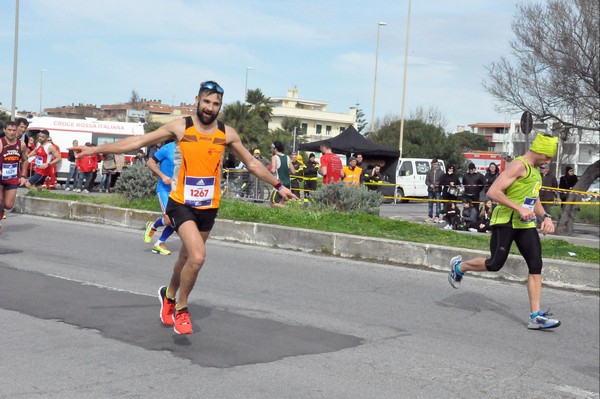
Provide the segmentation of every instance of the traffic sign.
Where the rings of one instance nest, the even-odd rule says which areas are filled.
[[[521,117],[520,124],[520,129],[522,133],[527,135],[528,134],[532,131],[533,125],[533,118],[530,112],[528,111],[523,112],[523,113]]]

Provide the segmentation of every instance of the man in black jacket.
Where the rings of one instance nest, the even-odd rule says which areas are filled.
[[[78,179],[78,171],[76,166],[76,162],[75,155],[73,150],[68,150],[68,161],[70,162],[69,171],[65,185],[65,191],[70,191],[71,182],[74,188],[76,183]],[[73,147],[78,146],[78,141],[73,139]]]
[[[469,198],[473,202],[473,206],[478,214],[479,208],[480,194],[484,187],[485,183],[484,177],[481,173],[477,172],[475,164],[471,162],[469,163],[467,173],[463,177],[462,183],[464,187],[463,198]]]
[[[438,160],[434,158],[431,162],[431,167],[426,174],[425,183],[428,189],[428,198],[437,200],[435,203],[435,217],[433,211],[434,202],[428,202],[428,215],[427,222],[433,221],[434,223],[438,223],[441,210],[440,200],[441,198],[441,179],[444,172],[440,169]]]

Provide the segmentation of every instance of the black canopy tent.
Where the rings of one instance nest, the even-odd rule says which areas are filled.
[[[383,164],[381,168],[383,173],[388,177],[390,183],[395,183],[396,170],[399,157],[399,150],[394,150],[382,145],[373,142],[367,139],[358,132],[353,126],[350,126],[341,133],[330,140],[323,140],[314,142],[299,144],[299,150],[304,151],[319,152],[321,144],[327,141],[331,143],[332,152],[345,155],[347,158],[354,154],[361,153],[367,166],[377,164]],[[385,189],[385,195],[393,195],[394,190],[393,186]]]
[[[302,151],[308,151],[319,152],[322,143],[329,141],[333,152],[337,154],[343,154],[347,156],[356,153],[360,153],[369,158],[392,158],[396,160],[399,158],[399,150],[394,150],[371,141],[362,136],[352,125],[330,140],[325,140],[308,143],[300,144],[299,149]]]

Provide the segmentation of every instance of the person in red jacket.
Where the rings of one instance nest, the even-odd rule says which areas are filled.
[[[89,186],[94,171],[98,169],[98,164],[97,157],[94,153],[94,155],[85,155],[80,158],[76,158],[76,166],[79,173],[79,177],[76,183],[74,192],[82,192],[81,188]],[[89,193],[88,189],[83,189],[83,193]],[[88,142],[84,145],[91,147],[91,143]],[[83,184],[85,179],[85,185]]]

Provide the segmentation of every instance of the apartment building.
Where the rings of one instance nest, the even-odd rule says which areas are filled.
[[[568,137],[561,137],[559,141],[559,148],[554,167],[554,171],[557,176],[564,174],[564,166],[569,165],[573,167],[577,175],[583,174],[588,167],[600,158],[600,136],[598,132],[580,129],[572,129]],[[520,132],[520,120],[512,120],[506,123],[479,123],[469,124],[470,131],[484,136],[490,144],[488,150],[511,156],[518,156],[525,153],[534,137],[536,131],[546,132],[550,128],[545,124],[535,124],[531,134],[527,135]]]
[[[333,138],[350,126],[356,127],[357,107],[350,107],[348,113],[328,112],[327,107],[328,103],[323,101],[307,100],[298,98],[298,90],[295,86],[287,90],[287,97],[271,97],[272,118],[268,125],[269,130],[280,128],[284,117],[297,118],[301,121],[301,132],[296,133],[306,136],[307,142],[323,140]],[[194,105],[182,103],[178,106],[163,104],[161,100],[153,100],[141,99],[135,107],[127,103],[102,105],[98,108],[94,105],[76,105],[45,109],[47,116],[83,119],[89,117],[121,121],[136,122],[141,120],[164,123],[183,116],[192,114],[197,111]]]
[[[286,97],[271,97],[271,106],[273,107],[272,118],[268,125],[269,130],[274,130],[281,127],[281,123],[285,117],[294,118],[298,118],[301,123],[302,131],[300,134],[306,135],[308,142],[323,140],[335,137],[351,125],[356,127],[356,117],[357,109],[351,106],[348,113],[337,113],[327,111],[328,102],[300,99],[298,95],[298,89],[295,87],[288,89]]]

